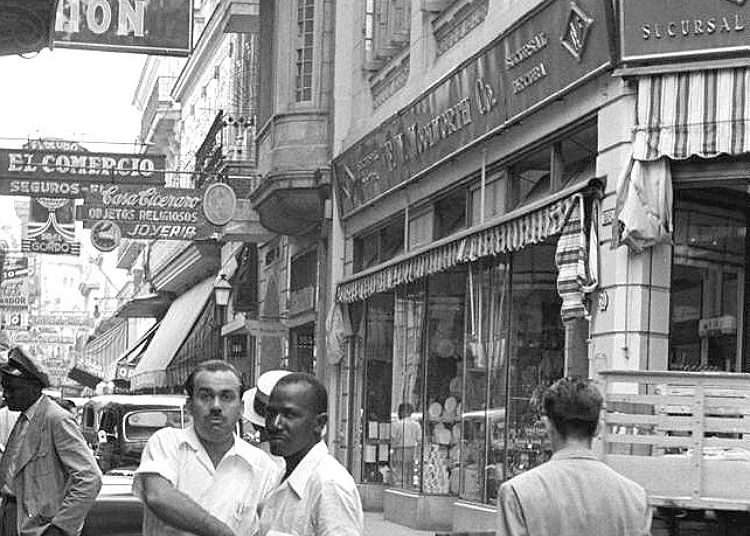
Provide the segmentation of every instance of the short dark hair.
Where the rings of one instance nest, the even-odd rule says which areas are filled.
[[[283,385],[302,383],[308,386],[313,396],[313,408],[317,414],[327,413],[328,409],[328,401],[327,390],[320,380],[313,375],[302,372],[294,372],[279,379],[274,390]]]
[[[239,381],[239,395],[241,396],[243,391],[241,375],[235,366],[226,361],[218,359],[211,359],[200,363],[193,369],[184,384],[184,390],[189,398],[193,398],[195,377],[199,373],[204,371],[211,372],[228,371],[233,373]]]
[[[588,439],[592,438],[596,432],[603,401],[602,396],[592,381],[578,378],[564,378],[557,381],[545,390],[542,401],[545,414],[552,422],[562,437],[574,437]]]

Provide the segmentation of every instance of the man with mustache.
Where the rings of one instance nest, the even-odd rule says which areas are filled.
[[[273,389],[266,410],[266,427],[272,455],[283,456],[287,468],[281,484],[261,505],[260,536],[361,536],[363,532],[363,515],[360,497],[353,479],[343,466],[330,454],[322,436],[327,420],[327,391],[318,379],[307,373],[292,373],[281,378]]]
[[[240,439],[235,433],[242,412],[241,377],[235,367],[223,360],[209,360],[199,364],[186,380],[187,410],[192,415],[193,425],[185,429],[166,427],[156,432],[146,444],[133,486],[133,492],[145,503],[143,536],[183,535],[214,536],[252,535],[257,531],[258,505],[278,483],[281,471],[264,452]]]

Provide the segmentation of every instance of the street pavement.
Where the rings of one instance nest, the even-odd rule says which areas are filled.
[[[364,526],[365,524],[364,536],[434,536],[436,531],[424,531],[416,530],[397,524],[385,520],[382,512],[364,512]]]

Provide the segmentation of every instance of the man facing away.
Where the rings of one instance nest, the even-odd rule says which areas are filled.
[[[363,532],[363,516],[361,502],[353,478],[329,453],[326,445],[321,438],[327,419],[327,394],[324,386],[314,376],[304,373],[292,373],[280,379],[272,391],[266,411],[266,425],[272,454],[284,457],[287,468],[281,485],[263,502],[260,522],[260,536],[360,536]]]
[[[72,415],[42,393],[42,388],[50,386],[47,375],[34,360],[19,347],[10,349],[8,362],[0,366],[3,394],[9,410],[20,412],[13,427],[0,463],[0,494],[3,500],[0,533],[4,536],[37,536],[78,535],[82,529],[87,513],[93,505],[101,486],[101,472]]]
[[[186,407],[192,418],[192,425],[184,429],[168,427],[157,431],[147,442],[133,485],[134,494],[145,503],[143,536],[153,536],[187,534],[220,536],[253,535],[257,530],[258,504],[279,483],[280,471],[266,454],[237,437],[234,433],[242,412],[241,392],[241,376],[232,364],[219,360],[201,362],[192,372],[184,385],[187,395]]]
[[[543,396],[544,420],[554,453],[549,461],[506,482],[500,488],[498,508],[498,536],[645,536],[650,534],[652,514],[645,491],[641,486],[619,474],[597,459],[590,446],[597,429],[603,398],[591,381],[562,378],[546,390]]]

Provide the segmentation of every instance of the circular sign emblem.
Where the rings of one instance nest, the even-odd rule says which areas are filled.
[[[104,252],[111,252],[119,246],[121,238],[121,231],[119,227],[116,223],[109,221],[101,220],[96,222],[91,229],[91,242],[97,250]]]
[[[203,199],[203,211],[208,222],[214,225],[222,226],[228,223],[234,215],[237,200],[234,191],[228,184],[222,183],[214,183],[207,187]]]

